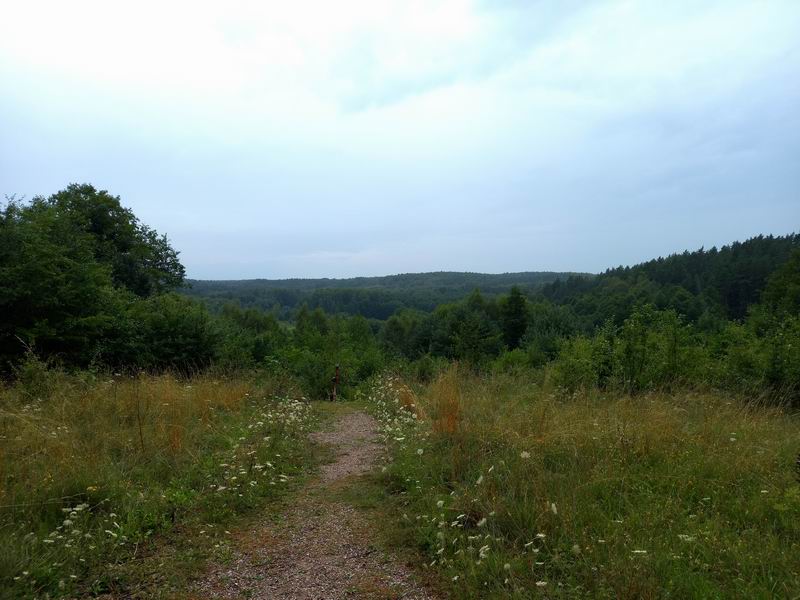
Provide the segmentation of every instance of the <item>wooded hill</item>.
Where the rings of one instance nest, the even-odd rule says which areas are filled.
[[[543,297],[556,304],[569,307],[585,330],[591,330],[608,319],[620,324],[637,305],[651,304],[661,309],[670,309],[705,328],[711,328],[726,320],[741,320],[747,316],[748,308],[760,301],[770,275],[789,260],[792,253],[800,249],[800,234],[791,234],[784,236],[760,236],[716,248],[685,251],[632,266],[612,268],[595,277],[574,276],[545,286],[540,290]]]
[[[206,301],[213,309],[228,302],[234,302],[245,308],[276,309],[281,317],[290,319],[292,310],[306,303],[311,309],[320,308],[330,313],[358,314],[370,318],[385,320],[399,309],[411,308],[430,312],[440,304],[461,299],[477,288],[488,297],[506,293],[515,285],[528,294],[535,293],[545,285],[571,277],[592,278],[591,274],[551,272],[526,272],[495,274],[444,271],[440,272],[402,274],[374,277],[303,279],[203,280],[187,280],[186,294]]]

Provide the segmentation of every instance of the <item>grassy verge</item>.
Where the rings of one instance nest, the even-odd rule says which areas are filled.
[[[800,489],[794,464],[800,448],[799,416],[708,394],[653,394],[634,397],[594,394],[560,397],[521,379],[503,376],[481,381],[454,369],[415,393],[394,378],[382,378],[368,395],[392,449],[392,460],[381,477],[383,492],[394,508],[396,536],[417,548],[426,567],[438,574],[455,598],[606,597],[610,598],[713,597],[770,598],[795,596],[800,587]]]
[[[224,559],[229,545],[226,527],[233,519],[283,494],[308,468],[311,458],[306,435],[313,421],[309,403],[279,394],[266,383],[201,377],[186,382],[167,376],[89,380],[50,374],[46,385],[34,390],[21,384],[0,394],[0,596],[17,598],[74,595],[109,592],[127,595],[169,595],[181,588],[206,558]]]

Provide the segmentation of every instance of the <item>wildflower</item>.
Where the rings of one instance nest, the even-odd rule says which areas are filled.
[[[536,538],[541,539],[543,539],[547,536],[543,533],[537,533],[536,536]]]
[[[505,563],[504,566],[504,570],[509,571],[510,571],[511,567],[512,566],[508,563]]]
[[[440,508],[442,508],[444,506],[444,502],[443,500],[439,500],[437,503],[437,507]]]
[[[424,451],[422,448],[420,448],[416,451],[419,456],[423,455]]]
[[[545,581],[536,581],[535,584],[538,587],[543,587],[547,586],[547,582]]]
[[[530,458],[531,454],[527,451],[523,451],[519,454],[522,459],[526,459]]]

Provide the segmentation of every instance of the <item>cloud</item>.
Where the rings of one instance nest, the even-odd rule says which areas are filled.
[[[192,276],[218,277],[361,274],[454,268],[502,271],[547,268],[594,270],[686,247],[717,244],[765,231],[781,232],[800,217],[800,182],[793,158],[800,150],[800,39],[800,5],[794,2],[490,2],[410,0],[320,2],[143,2],[124,5],[88,0],[67,3],[34,1],[10,5],[0,25],[0,129],[0,193],[50,193],[73,181],[90,181],[120,195],[144,221],[172,235]]]

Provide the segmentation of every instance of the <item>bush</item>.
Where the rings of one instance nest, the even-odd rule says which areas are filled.
[[[596,354],[594,340],[583,336],[579,336],[565,341],[557,358],[552,367],[553,383],[559,387],[571,391],[583,389],[592,389],[598,385],[598,373],[599,369],[595,359]]]

